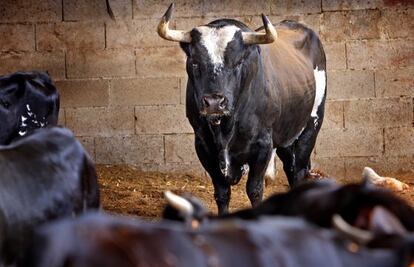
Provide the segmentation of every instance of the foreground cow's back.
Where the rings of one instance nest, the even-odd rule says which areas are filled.
[[[186,267],[211,266],[270,267],[281,266],[286,267],[309,266],[329,267],[350,266],[399,266],[399,256],[392,250],[361,249],[357,252],[352,252],[348,249],[346,240],[339,237],[335,231],[320,229],[309,224],[300,219],[278,217],[262,219],[252,222],[234,220],[209,224],[196,231],[185,230],[181,225],[173,223],[151,223],[132,219],[111,217],[103,214],[91,214],[75,220],[66,220],[43,227],[38,232],[25,266],[44,267],[59,267],[64,266],[81,267],[85,266],[94,267],[119,266],[128,267],[153,266]]]
[[[78,214],[87,209],[99,207],[99,196],[96,173],[92,163],[82,146],[69,130],[55,127],[36,130],[33,134],[6,146],[0,146],[0,215],[0,232],[4,242],[0,244],[3,249],[0,253],[0,260],[10,262],[20,258],[23,249],[29,239],[34,227],[44,222],[58,218]]]

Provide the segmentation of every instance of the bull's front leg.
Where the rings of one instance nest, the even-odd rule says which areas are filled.
[[[214,189],[214,198],[216,202],[218,209],[218,214],[220,215],[227,214],[228,212],[231,193],[231,187],[229,183],[225,180],[223,175],[220,170],[219,161],[217,156],[205,149],[205,145],[202,139],[196,136],[195,142],[195,146],[198,157],[205,170],[207,171],[212,180]]]
[[[263,192],[264,176],[269,162],[272,157],[272,152],[273,148],[271,138],[259,140],[253,147],[252,152],[248,163],[249,165],[249,172],[248,179],[246,185],[246,191],[250,201],[253,207],[257,206],[262,200],[263,196]]]

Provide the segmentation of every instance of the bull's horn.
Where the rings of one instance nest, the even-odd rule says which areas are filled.
[[[272,24],[267,17],[263,14],[262,13],[262,18],[264,26],[266,32],[264,33],[250,32],[243,32],[242,34],[243,40],[243,42],[248,45],[257,44],[266,44],[271,43],[275,41],[277,37],[277,33],[276,30]]]
[[[159,36],[167,40],[179,42],[190,43],[191,41],[191,37],[190,32],[183,31],[179,30],[173,30],[169,29],[169,24],[174,8],[174,3],[172,3],[169,7],[159,23],[157,30]]]
[[[187,200],[186,199],[175,194],[170,191],[166,191],[165,190],[164,195],[167,201],[170,205],[178,210],[187,216],[191,216],[193,213],[194,209],[191,203]]]
[[[367,179],[369,181],[381,180],[383,178],[377,174],[372,168],[368,167],[364,167],[362,177],[363,175],[363,179]]]
[[[366,244],[373,239],[373,235],[371,232],[357,228],[347,223],[339,214],[335,214],[332,219],[332,222],[335,228],[336,229],[346,237],[355,242],[359,244]]]

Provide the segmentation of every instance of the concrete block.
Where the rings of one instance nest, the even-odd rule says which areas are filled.
[[[0,51],[31,51],[35,50],[35,34],[34,25],[26,24],[0,24],[0,36],[5,37],[0,39]]]
[[[66,80],[62,81],[56,81],[55,84],[60,94],[61,107],[92,107],[107,106],[109,97],[109,82],[106,80]]]
[[[186,102],[186,94],[187,82],[188,78],[186,75],[185,77],[181,77],[180,80],[180,88],[181,94],[180,98],[181,104],[185,104]]]
[[[34,0],[2,0],[0,7],[0,23],[29,22],[54,21],[62,21],[62,0],[44,0],[40,1]]]
[[[83,146],[89,155],[92,160],[95,161],[95,149],[94,138],[92,137],[86,137],[79,136],[81,137],[76,137]]]
[[[409,68],[407,69],[383,70],[379,70],[375,72],[375,79],[376,91],[379,96],[414,96],[414,68]]]
[[[65,126],[66,122],[65,114],[65,110],[64,108],[60,108],[58,116],[58,125],[63,126]]]
[[[311,164],[311,168],[319,170],[333,178],[339,179],[343,179],[346,177],[345,172],[345,162],[344,158],[340,157],[320,158],[317,157],[312,159]]]
[[[72,130],[77,136],[103,136],[107,137],[123,135],[129,135],[134,133],[134,111],[133,107],[122,107],[110,108],[99,107],[95,108],[78,108],[74,109],[66,108],[66,126]]]
[[[358,127],[384,127],[403,126],[412,125],[413,119],[413,102],[411,98],[389,98],[385,99],[376,99],[354,100],[344,102],[344,107],[345,127],[349,128]]]
[[[341,129],[333,128],[331,129],[324,129],[320,132],[316,142],[316,156],[319,158],[353,156],[378,156],[382,154],[383,148],[383,144],[382,129],[378,128],[359,128]]]
[[[180,91],[179,78],[138,78],[136,79],[115,79],[111,81],[110,98],[110,105],[118,105],[122,106],[131,105],[133,106],[138,105],[150,105],[173,104],[180,104]]]
[[[197,162],[198,158],[196,154],[194,143],[194,134],[180,134],[176,135],[165,135],[165,159],[167,163],[182,163]]]
[[[64,23],[43,24],[39,24],[36,29],[37,39],[36,37],[37,45],[37,49],[41,51],[50,50],[85,49],[83,48],[92,49],[105,49],[105,31],[103,23],[87,22],[62,22]]]
[[[353,99],[375,97],[374,79],[374,75],[373,71],[351,70],[344,71],[330,71],[327,76],[328,80],[327,86],[328,90],[327,95],[328,99]]]
[[[203,12],[205,16],[235,16],[254,15],[258,15],[262,14],[270,15],[270,4],[268,0],[258,0],[253,4],[248,0],[230,0],[226,1],[214,0],[209,1],[204,1],[204,12]]]
[[[96,20],[111,20],[107,10],[106,1],[98,0],[63,0],[64,12],[64,21]],[[109,0],[108,2],[116,20],[125,19],[132,19],[132,5],[130,0]]]
[[[327,101],[325,104],[325,111],[323,125],[322,127],[327,129],[334,128],[343,128],[344,126],[343,113],[343,102],[341,101]]]
[[[412,38],[414,35],[414,20],[412,19],[414,16],[414,8],[408,8],[406,9],[387,9],[381,10],[382,16],[380,24],[380,28],[382,36],[386,39],[395,38]]]
[[[321,38],[328,41],[339,41],[357,39],[368,39],[379,38],[380,34],[378,25],[380,20],[381,14],[379,10],[360,10],[356,11],[336,12],[326,12],[322,14],[321,31]]]
[[[68,78],[89,78],[110,77],[131,76],[135,76],[135,59],[133,51],[121,50],[106,50],[102,51],[88,50],[73,50],[67,52],[67,72]]]
[[[177,46],[164,48],[152,48],[136,49],[136,55],[137,75],[140,77],[180,77],[185,75],[185,53],[181,50],[177,43]]]
[[[277,15],[284,15],[299,14],[320,13],[321,11],[321,1],[317,0],[302,1],[300,0],[285,1],[281,0],[275,0],[271,1],[271,13]]]
[[[345,43],[324,43],[323,45],[326,55],[327,65],[327,69],[330,70],[342,70],[347,68],[345,47]]]
[[[59,52],[55,52],[51,53],[47,52],[31,52],[27,53],[0,53],[0,75],[3,75],[17,71],[31,71],[35,70],[42,71],[47,71],[51,76],[53,80],[59,79],[63,79],[65,76],[65,57],[63,53]]]
[[[325,11],[349,10],[370,9],[374,9],[383,6],[383,1],[381,0],[372,0],[368,1],[360,0],[322,0],[322,10]]]
[[[414,155],[414,126],[407,126],[409,127],[391,128],[385,128],[385,154],[395,156],[410,156]]]
[[[161,165],[164,161],[163,137],[160,135],[141,135],[137,136],[133,135],[133,136],[102,137],[95,137],[96,163],[99,164],[123,164],[140,165],[144,163]]]
[[[347,43],[347,58],[348,68],[353,69],[387,69],[402,68],[414,65],[414,58],[411,53],[414,49],[414,42],[408,42],[402,39],[397,39],[395,40],[376,40],[356,41]]]
[[[183,105],[177,105],[175,106],[170,105],[166,106],[138,106],[135,108],[136,126],[136,133],[141,134],[157,134],[162,133],[166,134],[171,133],[192,133],[193,131],[186,117],[185,113],[185,109]]]
[[[156,30],[160,19],[138,19],[140,20],[126,21],[122,21],[110,22],[106,24],[107,29],[106,33],[107,47],[110,48],[121,48],[152,47],[177,46],[178,44],[175,42],[168,41],[161,38],[158,34]],[[173,21],[170,25],[171,28],[173,28],[174,23]]]
[[[172,1],[164,0],[133,0],[133,18],[156,18],[160,19],[166,11]],[[174,1],[175,5],[174,16],[175,18],[180,17],[202,16],[203,2],[202,0],[178,0]]]

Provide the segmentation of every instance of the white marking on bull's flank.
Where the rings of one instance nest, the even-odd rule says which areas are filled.
[[[221,70],[224,62],[224,55],[226,48],[228,44],[233,38],[236,32],[241,29],[233,25],[229,25],[221,28],[217,28],[205,26],[201,26],[196,28],[201,34],[201,43],[207,50],[210,57],[211,61],[214,65],[214,70],[218,72]]]
[[[23,116],[21,116],[21,121],[24,122],[28,119],[27,118]]]
[[[30,107],[29,104],[26,104],[26,107],[28,111],[30,111]]]
[[[317,113],[318,109],[321,104],[325,94],[326,85],[326,81],[325,70],[318,70],[317,66],[314,70],[314,74],[316,85],[316,90],[315,99],[311,115],[314,119],[315,127],[317,126],[318,122],[318,117]]]
[[[276,176],[275,159],[276,153],[276,149],[273,149],[270,161],[269,162],[265,173],[265,177],[267,177],[273,180],[274,180]]]
[[[26,131],[20,131],[17,133],[21,136],[23,136],[28,132]]]
[[[283,147],[287,147],[293,144],[293,142],[295,142],[301,135],[302,134],[306,127],[306,124],[293,138],[289,139],[289,141],[284,144]],[[316,123],[316,118],[315,121]]]

